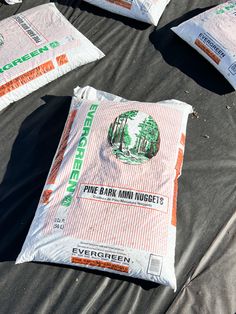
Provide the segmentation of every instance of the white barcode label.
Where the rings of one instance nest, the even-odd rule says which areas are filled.
[[[153,275],[160,276],[162,267],[163,257],[161,256],[150,254],[148,269],[148,273]]]

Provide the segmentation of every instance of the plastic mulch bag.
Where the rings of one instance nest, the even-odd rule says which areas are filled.
[[[197,16],[190,19],[176,27],[172,28],[173,31],[195,49],[211,63],[229,82],[236,90],[236,57],[235,53],[236,49],[236,0],[233,1],[229,1],[204,12]]]
[[[129,0],[84,0],[87,2],[114,13],[132,18],[138,20],[151,24],[157,25],[166,7],[171,0],[135,0],[137,1]]]
[[[176,289],[176,280],[174,266],[176,231],[176,209],[178,178],[181,173],[185,143],[185,135],[188,116],[192,111],[192,107],[178,100],[169,100],[156,103],[145,103],[126,100],[117,96],[96,90],[90,87],[78,88],[75,91],[67,121],[42,194],[32,225],[16,263],[32,261],[50,262],[69,265],[74,265],[111,272],[164,284]]]
[[[0,111],[11,103],[20,99],[53,80],[72,70],[77,67],[101,58],[105,55],[98,49],[74,27],[69,22],[58,10],[54,4],[52,3],[39,6],[1,21],[0,24]]]
[[[10,5],[17,4],[18,3],[22,3],[22,0],[5,0],[6,3]]]

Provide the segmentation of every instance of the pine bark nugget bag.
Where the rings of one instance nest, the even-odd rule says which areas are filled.
[[[16,263],[31,261],[40,261],[74,265],[112,272],[168,285],[176,290],[176,281],[174,269],[176,226],[177,181],[181,171],[184,151],[186,127],[188,116],[192,111],[192,107],[182,102],[172,100],[155,103],[145,103],[130,101],[88,87],[76,89],[62,137],[51,167],[32,225]]]
[[[22,3],[22,0],[5,0],[6,3],[11,5],[19,3]]]
[[[0,111],[11,103],[20,99],[29,94],[35,90],[79,66],[101,58],[105,55],[98,49],[85,37],[67,21],[65,17],[60,13],[53,3],[39,6],[1,21],[0,22]]]
[[[166,7],[171,0],[114,0],[84,0],[87,2],[111,12],[145,22],[150,24],[157,25]]]
[[[183,23],[176,27],[172,28],[174,32],[189,44],[203,56],[227,79],[234,89],[236,89],[236,53],[235,55],[236,47],[236,0],[232,1],[229,1],[213,8]]]

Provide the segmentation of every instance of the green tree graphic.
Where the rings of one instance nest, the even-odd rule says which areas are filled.
[[[142,113],[137,117],[139,112],[136,110],[123,113],[115,119],[115,120],[110,126],[108,132],[108,139],[109,143],[113,146],[113,153],[121,160],[126,163],[135,164],[140,164],[146,161],[156,155],[159,149],[160,140],[160,136],[158,127],[156,123],[151,116],[146,115]],[[137,129],[137,133],[131,132],[130,134],[130,127]],[[131,122],[137,118],[137,121]]]
[[[128,125],[125,125],[124,130],[124,145],[127,150],[128,148],[131,143],[131,137],[130,137],[128,129]]]
[[[123,147],[124,138],[125,134],[125,129],[127,125],[128,128],[127,123],[128,120],[133,120],[136,116],[138,112],[139,111],[129,111],[127,112],[126,112],[120,115],[121,118],[124,122],[122,128],[120,140],[120,143],[119,150],[122,151]]]
[[[122,113],[120,116],[115,119],[114,123],[111,124],[109,130],[108,135],[108,139],[110,143],[111,144],[118,143],[122,146],[120,146],[120,150],[122,151],[125,133],[126,131],[126,139],[127,137],[128,128],[127,130],[128,125],[127,124],[128,120],[133,120],[137,114],[139,112],[137,111],[130,111],[128,112]]]
[[[158,127],[156,123],[151,116],[147,116],[149,117],[145,119],[138,125],[139,129],[139,133],[135,134],[137,139],[135,143],[134,150],[138,153],[142,153],[149,159],[156,155],[157,152],[159,148],[159,132]]]

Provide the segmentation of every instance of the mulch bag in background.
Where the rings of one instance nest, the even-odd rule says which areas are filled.
[[[22,0],[5,0],[6,3],[11,5],[19,3],[22,3]]]
[[[20,99],[53,80],[72,70],[77,67],[101,58],[105,55],[98,49],[74,27],[69,22],[58,10],[53,3],[42,5],[34,8],[1,21],[0,24],[0,111],[11,103]]]
[[[229,1],[204,12],[197,16],[192,18],[176,27],[172,28],[173,31],[195,49],[211,63],[214,67],[218,69],[234,88],[236,90],[236,11],[236,0],[232,1]]]
[[[174,266],[176,231],[176,209],[178,178],[181,173],[184,152],[186,127],[188,116],[192,111],[192,107],[178,100],[171,100],[154,103],[144,103],[126,100],[117,96],[98,91],[90,87],[78,88],[75,91],[67,121],[42,194],[32,225],[16,263],[38,261],[74,265],[116,273],[164,284],[176,289],[176,280]]]
[[[113,0],[84,0],[87,2],[114,13],[132,18],[138,20],[151,24],[157,25],[166,7],[171,0]]]

